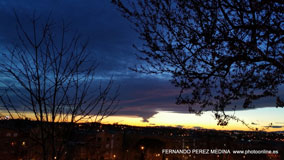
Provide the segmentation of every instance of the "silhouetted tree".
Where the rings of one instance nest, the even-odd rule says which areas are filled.
[[[166,73],[170,75],[172,84],[181,89],[180,94],[177,99],[177,104],[187,104],[190,112],[200,114],[207,109],[214,110],[219,125],[227,125],[229,119],[237,117],[226,115],[225,110],[226,107],[231,106],[235,109],[237,103],[241,103],[243,108],[253,107],[252,102],[261,98],[270,96],[277,97],[278,87],[284,83],[284,56],[283,52],[284,28],[284,5],[283,1],[276,0],[272,1],[262,0],[154,0],[141,0],[125,3],[120,0],[111,1],[116,5],[121,12],[133,25],[134,29],[138,32],[143,43],[142,47],[135,47],[142,53],[137,56],[143,61],[147,63],[134,67],[134,70],[143,73],[152,73],[157,74]],[[276,102],[276,107],[283,107],[284,103],[278,96]]]
[[[57,24],[49,18],[42,24],[42,20],[35,16],[31,17],[31,28],[23,25],[22,21],[16,13],[17,29],[19,43],[9,47],[1,55],[0,67],[2,76],[2,83],[6,92],[1,94],[1,107],[5,108],[9,116],[14,119],[21,118],[29,118],[36,121],[36,128],[29,130],[32,140],[42,147],[39,152],[41,156],[40,159],[64,159],[67,155],[68,144],[74,137],[73,130],[76,122],[99,122],[116,111],[118,91],[113,91],[113,80],[104,85],[100,82],[95,81],[95,70],[98,64],[88,59],[89,53],[87,49],[88,42],[82,41],[79,34],[70,34],[70,27],[64,23]]]

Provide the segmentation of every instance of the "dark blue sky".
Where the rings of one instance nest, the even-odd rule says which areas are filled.
[[[27,17],[31,16],[34,11],[44,19],[51,12],[53,18],[57,21],[63,20],[71,23],[72,29],[76,30],[84,36],[90,39],[89,48],[91,60],[100,64],[97,71],[99,79],[105,80],[113,76],[116,85],[120,85],[120,104],[121,110],[116,114],[121,115],[134,115],[142,117],[145,122],[159,110],[163,110],[181,112],[187,112],[187,107],[175,106],[175,98],[178,94],[178,89],[171,86],[166,76],[143,75],[132,71],[128,69],[136,64],[142,62],[137,61],[136,57],[137,51],[131,46],[134,44],[139,45],[138,36],[130,26],[130,23],[120,15],[119,11],[108,0],[20,0],[0,0],[0,17],[1,21],[0,28],[0,49],[17,40],[15,17],[13,11],[14,9],[25,21],[23,21],[24,25],[30,24]],[[271,105],[270,101],[264,100],[261,102],[267,106]]]
[[[22,20],[24,24],[27,28],[30,24],[29,19],[34,12],[42,18],[46,18],[49,13],[54,20],[58,22],[63,20],[70,23],[73,30],[77,31],[85,37],[89,38],[90,42],[88,47],[93,61],[99,63],[99,67],[97,71],[98,78],[104,80],[108,80],[112,75],[116,85],[120,85],[120,104],[121,110],[116,114],[121,115],[134,115],[142,117],[145,121],[159,110],[167,110],[185,112],[188,110],[184,107],[177,107],[175,104],[175,98],[178,94],[178,90],[171,86],[168,79],[159,76],[143,75],[129,70],[129,67],[133,67],[135,64],[139,63],[136,58],[137,51],[131,46],[134,44],[139,45],[138,35],[131,27],[130,23],[120,15],[119,11],[115,7],[110,1],[92,0],[42,0],[38,1],[30,0],[17,0],[13,1],[7,0],[0,0],[0,17],[1,21],[0,30],[0,47],[3,48],[9,44],[17,41],[16,24],[16,20],[13,11],[14,9]]]

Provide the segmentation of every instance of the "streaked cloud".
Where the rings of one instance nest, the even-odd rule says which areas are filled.
[[[55,19],[59,21],[63,19],[71,24],[70,27],[76,30],[84,36],[90,39],[89,49],[90,55],[89,63],[98,63],[97,76],[99,80],[104,81],[109,80],[112,76],[116,85],[120,85],[120,109],[117,115],[133,116],[137,116],[141,117],[143,122],[147,123],[152,118],[160,111],[169,111],[177,113],[188,113],[187,106],[179,106],[175,104],[175,98],[179,95],[179,90],[170,84],[168,75],[164,76],[145,75],[131,71],[128,69],[138,63],[135,55],[137,52],[132,46],[134,43],[139,45],[141,43],[138,38],[137,34],[132,30],[128,21],[124,19],[116,9],[109,1],[93,0],[83,0],[85,1],[73,0],[64,1],[56,0],[43,0],[39,1],[29,0],[21,1],[23,0],[5,1],[0,1],[0,16],[1,20],[0,31],[1,48],[15,41],[17,37],[15,19],[13,12],[14,8],[22,18],[31,15],[35,11],[40,14],[44,19],[50,12]],[[268,97],[255,102],[255,108],[271,106],[275,106],[275,98]],[[279,88],[279,95],[284,96],[284,87]],[[29,20],[23,20],[24,26],[28,26]],[[237,106],[237,110],[243,110],[243,109]],[[259,125],[257,123],[252,122],[252,125]],[[284,126],[278,125],[276,127],[282,127]],[[2,87],[0,91],[4,91]],[[283,121],[278,124],[283,124]],[[228,108],[229,111],[233,109]]]

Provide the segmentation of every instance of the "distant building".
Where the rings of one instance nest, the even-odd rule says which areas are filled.
[[[204,130],[191,130],[176,128],[154,127],[136,127],[121,125],[84,124],[83,124],[78,124],[73,131],[74,137],[65,144],[65,152],[62,159],[75,160],[178,160],[201,159],[209,160],[234,159],[254,159],[261,160],[270,159],[275,160],[283,158],[284,142],[283,143],[284,135],[279,133],[257,132],[224,131]],[[39,160],[41,154],[40,147],[31,137],[33,133],[37,133],[38,128],[33,126],[33,122],[26,121],[2,120],[0,123],[0,159],[19,160]],[[277,151],[279,154],[231,154],[221,153],[225,150],[217,150],[215,149],[236,150],[256,149],[254,150],[268,149]],[[208,149],[212,150],[209,155],[205,151],[197,151],[200,153],[182,154],[168,154],[162,153],[162,149],[184,149],[192,151],[196,149]],[[57,139],[58,143],[63,140]],[[29,125],[24,124],[29,123]]]

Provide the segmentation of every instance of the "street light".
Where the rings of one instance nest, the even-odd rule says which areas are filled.
[[[144,154],[145,150],[144,152],[145,147],[142,145],[141,147],[140,145],[141,152],[141,156],[140,160],[145,160],[145,155]]]

